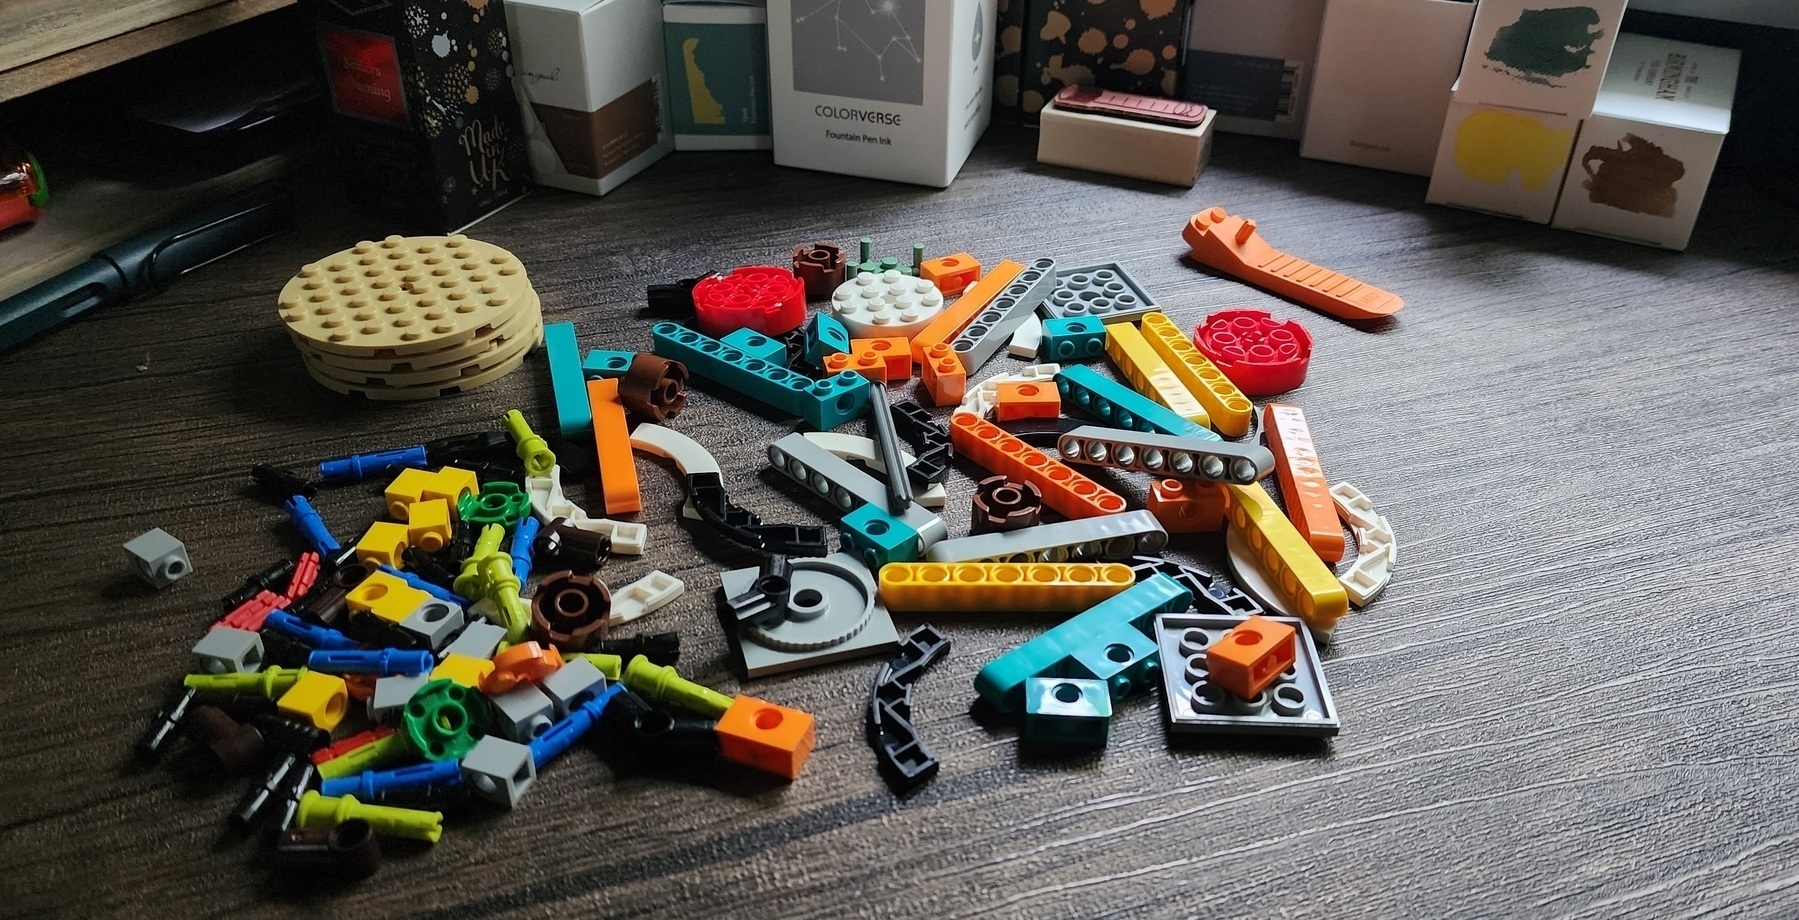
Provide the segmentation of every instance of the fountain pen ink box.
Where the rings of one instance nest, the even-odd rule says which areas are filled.
[[[1022,5],[1022,47],[1017,94],[1020,117],[1025,124],[1037,124],[1040,112],[1065,85],[1090,85],[1116,91],[1173,98],[1181,96],[1180,76],[1191,0],[1011,0]]]
[[[1460,73],[1455,101],[1500,106],[1582,118],[1589,114],[1602,83],[1622,20],[1627,0],[1480,0],[1476,7]]]
[[[521,115],[527,132],[532,173],[540,184],[593,195],[605,195],[673,150],[667,99],[662,87],[665,71],[661,4],[656,0],[511,0],[506,7],[519,56],[513,77],[522,102]]]
[[[767,12],[765,2],[718,2],[714,0],[663,0],[663,28],[671,115],[676,150],[771,149],[773,144],[768,75]]]
[[[302,0],[312,21],[333,109],[337,153],[351,197],[363,209],[394,220],[396,230],[440,233],[462,228],[523,195],[530,188],[525,141],[510,77],[515,61],[501,0],[479,3],[439,3],[420,0]]]

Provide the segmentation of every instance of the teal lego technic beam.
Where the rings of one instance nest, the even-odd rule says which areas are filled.
[[[557,415],[558,429],[564,439],[572,441],[591,436],[592,424],[591,410],[587,396],[582,356],[577,343],[574,324],[566,322],[544,325],[544,340]]]
[[[674,323],[662,322],[651,327],[653,354],[683,362],[691,373],[714,381],[800,418],[819,430],[829,430],[866,413],[872,393],[868,379],[848,371],[817,381],[765,360],[761,360],[703,334]]]
[[[1069,403],[1115,427],[1149,433],[1216,441],[1221,439],[1218,434],[1183,417],[1147,397],[1084,366],[1076,365],[1062,368],[1055,378],[1065,406]]]

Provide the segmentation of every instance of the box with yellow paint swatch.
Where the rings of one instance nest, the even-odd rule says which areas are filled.
[[[1547,224],[1554,214],[1581,118],[1498,106],[1451,101],[1442,133],[1426,198],[1427,202],[1477,210]]]
[[[773,143],[769,96],[766,5],[760,0],[725,2],[721,0],[662,0],[668,90],[676,150],[772,149]]]

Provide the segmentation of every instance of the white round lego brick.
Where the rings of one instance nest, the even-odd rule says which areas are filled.
[[[943,296],[933,282],[891,270],[881,273],[863,273],[843,283],[832,294],[830,312],[844,325],[853,338],[913,337],[941,313],[944,307]]]

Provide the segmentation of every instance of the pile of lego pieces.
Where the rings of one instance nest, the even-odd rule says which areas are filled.
[[[544,327],[558,447],[511,411],[496,430],[322,462],[319,480],[267,465],[251,475],[285,510],[313,550],[252,577],[194,649],[196,669],[140,747],[152,757],[190,736],[189,749],[229,772],[268,767],[232,820],[276,827],[279,861],[358,875],[379,864],[378,836],[438,839],[445,805],[473,798],[511,807],[549,761],[589,734],[614,766],[735,764],[794,780],[815,743],[812,716],[747,696],[727,697],[675,675],[676,634],[616,638],[610,631],[669,603],[684,585],[660,571],[613,591],[598,573],[608,555],[649,552],[644,525],[589,514],[566,495],[563,474],[598,477],[588,492],[608,516],[642,509],[633,450],[671,461],[685,478],[690,533],[761,553],[761,564],[720,572],[720,623],[734,635],[746,679],[886,653],[868,699],[868,734],[884,778],[901,792],[930,779],[939,765],[912,724],[912,688],[951,641],[928,624],[901,638],[892,616],[979,610],[1043,613],[1067,618],[980,669],[974,689],[996,711],[1020,714],[1023,737],[1033,743],[1104,745],[1116,700],[1161,686],[1170,732],[1331,736],[1340,724],[1317,653],[1350,608],[1372,602],[1389,580],[1397,547],[1389,523],[1354,485],[1328,484],[1300,408],[1269,401],[1260,414],[1266,446],[1249,442],[1258,397],[1299,386],[1312,353],[1301,325],[1240,309],[1213,315],[1189,339],[1122,266],[1003,261],[987,270],[967,252],[931,260],[872,259],[867,239],[855,264],[830,242],[795,247],[791,266],[748,266],[649,290],[659,309],[692,311],[693,323],[655,323],[648,353],[579,349],[572,323]],[[675,425],[693,379],[728,390],[811,426],[770,443],[766,459],[837,524],[839,551],[819,524],[764,522],[729,497],[717,459]],[[383,480],[385,513],[346,549],[308,501],[323,483]],[[1210,574],[1161,557],[1178,534],[1224,530],[1237,591]],[[128,546],[146,578],[163,584],[188,571],[178,543],[156,530]],[[953,536],[943,518],[955,456],[985,472],[971,492],[971,533]],[[1149,500],[1141,510],[1085,472],[1147,477]],[[927,399],[950,412],[946,422],[916,401],[889,402],[885,389],[914,377]],[[1036,363],[968,383],[1001,348]],[[870,437],[832,430],[866,415]],[[1105,357],[1124,383],[1084,366]],[[1262,485],[1275,477],[1286,513]]]

